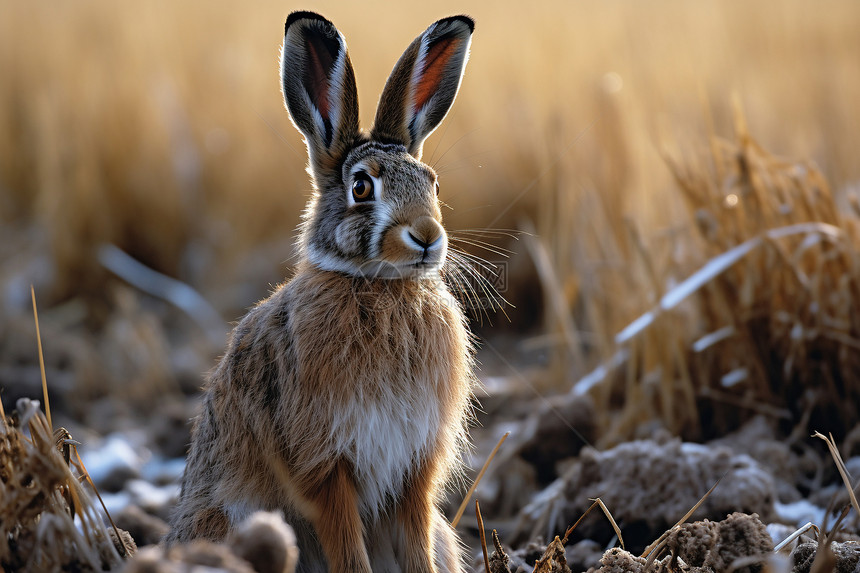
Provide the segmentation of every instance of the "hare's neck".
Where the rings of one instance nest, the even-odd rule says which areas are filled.
[[[369,279],[310,268],[301,269],[286,287],[292,308],[301,309],[300,315],[307,328],[316,323],[316,328],[325,327],[331,331],[349,332],[356,327],[366,329],[376,325],[384,329],[412,323],[413,321],[424,322],[426,328],[445,331],[463,322],[462,312],[457,302],[447,289],[441,279]]]
[[[452,299],[444,302],[454,302],[441,276],[437,273],[431,273],[420,277],[406,278],[373,278],[320,269],[310,264],[299,267],[293,280],[301,286],[326,297],[336,299],[342,296],[354,299],[362,305],[371,304],[378,308],[380,303],[411,305],[417,301],[424,301],[438,297]]]

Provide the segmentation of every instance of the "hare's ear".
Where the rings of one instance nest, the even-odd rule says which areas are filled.
[[[292,12],[287,19],[280,61],[282,89],[286,106],[295,125],[304,136],[308,147],[311,170],[316,178],[329,174],[339,175],[339,165],[359,135],[358,104],[355,76],[347,51],[345,39],[330,21],[313,12]]]
[[[385,86],[379,102],[372,134],[373,139],[404,144],[415,158],[420,158],[424,140],[433,132],[448,112],[458,91],[468,57],[474,21],[466,16],[455,16],[436,21],[408,47],[395,66]]]

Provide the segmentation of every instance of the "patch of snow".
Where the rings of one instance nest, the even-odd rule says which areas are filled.
[[[176,458],[166,459],[159,456],[153,456],[141,469],[140,476],[147,481],[156,484],[165,484],[178,482],[184,471],[187,461],[183,458]]]
[[[127,438],[120,434],[111,434],[100,444],[95,447],[88,445],[80,451],[83,462],[93,481],[97,484],[104,482],[110,475],[120,470],[127,470],[130,475],[137,475],[144,463],[144,459],[130,444]]]
[[[178,498],[180,490],[179,484],[171,484],[164,486],[156,486],[144,480],[138,479],[128,481],[125,490],[130,495],[131,501],[143,509],[146,510],[154,508],[160,508],[172,503]]]
[[[131,497],[129,493],[124,491],[116,493],[99,492],[109,514],[112,516],[116,515],[131,503]],[[94,503],[99,507],[98,501],[94,499]],[[101,512],[100,507],[97,511]]]
[[[775,510],[780,520],[792,523],[799,527],[807,522],[811,522],[815,524],[822,524],[825,522],[826,510],[806,500],[801,500],[796,502],[785,504],[775,502]]]

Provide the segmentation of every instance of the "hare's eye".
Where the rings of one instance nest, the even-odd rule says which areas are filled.
[[[440,190],[440,186],[438,182],[439,181],[435,182],[435,190],[437,197],[439,194]]]
[[[367,174],[361,172],[356,174],[352,187],[352,193],[353,199],[357,202],[369,201],[374,199],[374,187],[373,182]]]

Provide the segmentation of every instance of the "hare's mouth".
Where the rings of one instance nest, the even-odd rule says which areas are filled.
[[[425,273],[438,272],[441,266],[441,263],[437,261],[419,261],[408,266],[412,269],[417,273]]]

